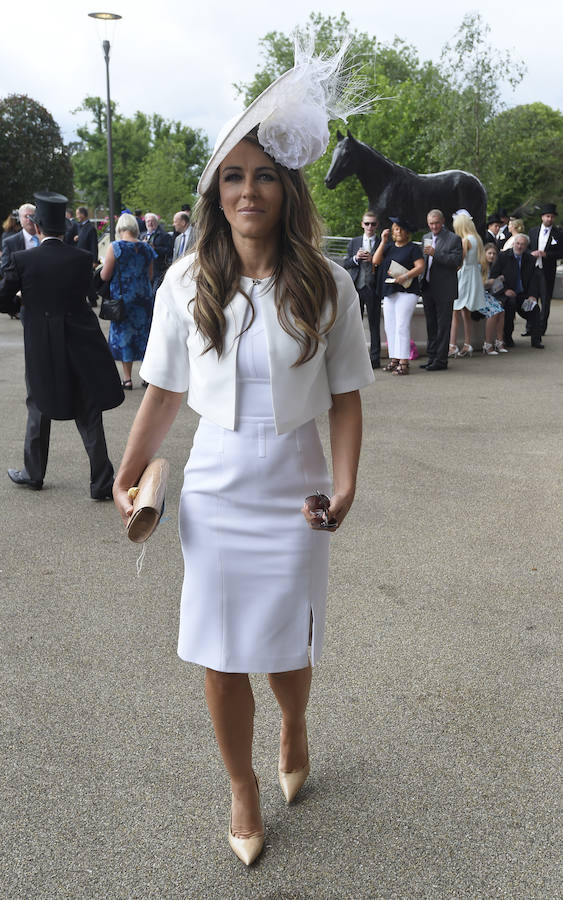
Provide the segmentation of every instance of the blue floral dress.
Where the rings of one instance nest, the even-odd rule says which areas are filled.
[[[114,359],[125,362],[143,360],[145,352],[152,320],[153,302],[153,294],[149,278],[149,267],[157,255],[153,248],[147,243],[138,241],[114,241],[112,245],[116,262],[110,285],[111,297],[122,297],[125,305],[126,315],[121,323],[111,322],[108,341],[110,350]]]

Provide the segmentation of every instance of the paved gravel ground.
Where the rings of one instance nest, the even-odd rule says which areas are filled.
[[[561,599],[561,417],[563,382],[563,302],[555,302],[545,351],[539,353],[521,338],[509,356],[455,361],[447,373],[425,373],[415,365],[409,379],[379,374],[375,385],[364,391],[365,436],[357,500],[345,527],[334,537],[326,651],[316,671],[309,715],[312,774],[296,803],[287,809],[276,781],[278,713],[263,676],[253,677],[257,699],[255,766],[261,778],[267,836],[265,853],[250,871],[227,848],[229,794],[204,703],[201,669],[179,662],[175,652],[181,570],[176,505],[197,416],[184,408],[162,448],[172,465],[167,518],[151,541],[141,578],[135,577],[136,548],[126,540],[112,505],[89,500],[87,459],[73,423],[54,423],[46,484],[40,494],[13,486],[4,473],[8,466],[21,467],[25,415],[21,326],[0,316],[1,509],[1,742],[1,898],[258,898],[262,900],[323,900],[347,898],[561,898],[558,833],[558,676]],[[143,393],[138,386],[118,409],[104,415],[110,453],[116,464]],[[319,423],[326,442],[326,418]]]

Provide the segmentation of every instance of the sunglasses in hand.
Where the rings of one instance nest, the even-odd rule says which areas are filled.
[[[329,517],[330,500],[326,495],[317,491],[313,494],[306,497],[304,502],[306,507],[309,512],[316,520],[315,527],[333,531],[338,527],[338,523],[335,517]]]

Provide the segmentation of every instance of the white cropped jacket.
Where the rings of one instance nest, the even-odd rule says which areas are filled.
[[[236,359],[238,342],[248,305],[246,297],[239,291],[225,309],[226,329],[223,354],[219,357],[213,349],[204,354],[205,342],[196,329],[190,303],[195,294],[195,283],[186,271],[194,256],[188,254],[170,267],[156,295],[153,320],[146,352],[139,374],[146,381],[158,387],[176,392],[188,391],[187,402],[193,410],[226,429],[234,430],[236,426]],[[314,357],[304,364],[292,367],[300,352],[298,343],[282,329],[278,321],[273,289],[266,280],[254,287],[251,301],[261,303],[267,340],[272,395],[276,432],[280,434],[291,431],[330,408],[333,394],[350,392],[371,383],[373,376],[356,290],[349,275],[343,268],[329,261],[338,291],[338,308],[336,320],[321,342]],[[240,284],[248,294],[252,287],[251,279],[243,278]]]

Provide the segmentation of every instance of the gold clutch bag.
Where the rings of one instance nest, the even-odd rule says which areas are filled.
[[[127,526],[127,534],[130,540],[137,543],[144,543],[154,532],[164,512],[166,486],[169,473],[169,462],[163,458],[158,458],[151,461],[144,471],[137,486],[129,490],[129,495],[133,502],[133,511]]]

